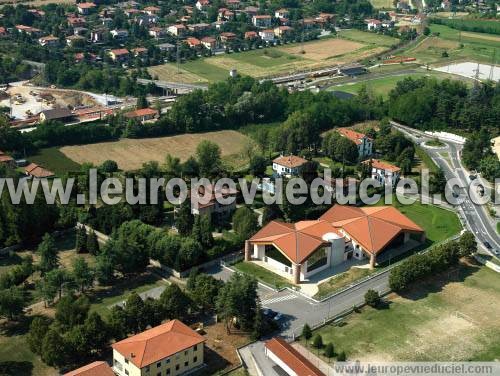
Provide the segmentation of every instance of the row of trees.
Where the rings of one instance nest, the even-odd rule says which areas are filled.
[[[433,248],[427,252],[422,254],[416,254],[409,257],[400,264],[392,269],[389,278],[389,284],[391,289],[398,292],[403,290],[410,286],[412,282],[433,274],[441,272],[447,269],[458,262],[459,258],[471,255],[477,248],[476,240],[472,233],[466,232],[456,241],[451,241]]]

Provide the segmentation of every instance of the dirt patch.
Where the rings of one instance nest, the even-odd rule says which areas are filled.
[[[108,159],[116,161],[121,169],[126,170],[131,170],[140,168],[142,164],[148,161],[157,161],[162,163],[168,153],[179,158],[183,161],[193,155],[198,144],[203,140],[213,141],[219,145],[223,156],[242,153],[245,145],[252,141],[247,136],[235,131],[228,130],[224,131],[194,134],[188,134],[166,137],[143,139],[124,139],[114,142],[100,143],[87,145],[71,146],[64,147],[60,149],[67,157],[80,164],[88,162],[98,165]]]
[[[205,360],[210,371],[213,371],[225,369],[230,369],[240,364],[240,361],[236,349],[249,343],[250,340],[248,336],[239,334],[228,334],[223,323],[218,323],[213,325],[207,326],[204,329],[206,333],[204,336],[206,339],[206,350],[207,354]]]
[[[302,57],[316,61],[322,61],[337,56],[343,55],[358,50],[365,46],[364,44],[352,41],[341,39],[327,39],[319,41],[307,43],[302,46],[301,45],[297,45],[286,47],[281,47],[280,50],[293,55],[297,55]],[[306,53],[302,53],[303,50]]]

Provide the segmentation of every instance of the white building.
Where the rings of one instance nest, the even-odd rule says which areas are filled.
[[[299,174],[302,167],[307,161],[306,159],[292,155],[287,156],[281,156],[273,160],[273,171],[275,171],[277,175],[282,176],[296,176]]]
[[[358,153],[360,158],[362,158],[371,155],[373,150],[373,139],[369,137],[362,133],[353,130],[349,128],[340,128],[337,130],[340,135],[349,139],[355,143],[358,149]]]
[[[380,182],[382,185],[389,184],[393,187],[396,185],[400,177],[400,173],[401,171],[399,167],[390,164],[377,159],[372,159],[362,162],[369,165],[371,164],[371,178],[372,178]]]

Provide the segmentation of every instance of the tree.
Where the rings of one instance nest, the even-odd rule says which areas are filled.
[[[271,221],[283,217],[283,213],[281,211],[280,206],[275,203],[271,203],[273,204],[267,205],[263,208],[262,221],[262,226],[264,226]]]
[[[257,308],[255,316],[254,321],[252,336],[255,340],[258,340],[264,333],[266,328],[264,316],[261,308],[260,304],[261,303],[257,304]]]
[[[378,292],[374,290],[370,289],[364,294],[365,303],[368,305],[374,308],[378,306],[380,302],[380,297]]]
[[[87,317],[90,307],[90,302],[86,296],[76,297],[73,295],[69,295],[64,297],[59,300],[56,306],[56,310],[55,317],[58,322],[65,328],[70,328],[77,325],[83,324],[83,323]]]
[[[82,253],[87,252],[87,233],[86,228],[82,225],[83,226],[78,226],[76,229],[76,241],[75,248],[78,253]]]
[[[185,236],[189,235],[191,233],[192,227],[194,223],[194,217],[191,211],[191,205],[189,200],[185,200],[180,206],[176,216],[176,226],[178,231],[180,235]]]
[[[127,323],[127,315],[125,311],[121,306],[116,305],[111,308],[109,317],[108,322],[109,334],[118,341],[126,337],[128,332]]]
[[[262,156],[257,154],[258,155],[254,155],[250,158],[249,167],[250,172],[255,176],[261,177],[261,176],[265,175],[266,170],[267,166],[267,160],[266,158]]]
[[[459,247],[459,256],[462,257],[470,256],[472,254],[477,251],[477,243],[475,237],[469,230],[462,235],[461,236],[458,241]]]
[[[27,342],[31,351],[36,354],[40,355],[42,344],[44,337],[48,331],[50,326],[50,322],[48,318],[44,316],[37,316],[32,320],[27,338]]]
[[[55,328],[50,328],[44,337],[42,343],[41,350],[40,354],[42,359],[47,365],[51,366],[60,367],[66,364],[67,354],[66,352],[67,346],[63,338]]]
[[[53,291],[57,292],[60,299],[62,295],[63,289],[69,291],[73,290],[74,285],[74,281],[71,276],[69,272],[64,269],[55,269],[50,271],[44,276],[43,280],[46,285],[47,291],[49,293]]]
[[[88,345],[87,347],[91,350],[92,353],[101,353],[105,348],[109,340],[109,330],[106,324],[98,313],[92,311],[88,316],[83,325],[84,332]]]
[[[346,355],[344,351],[342,351],[338,354],[337,359],[337,361],[346,361]]]
[[[316,334],[313,338],[312,343],[313,347],[319,349],[323,347],[323,343],[322,336],[320,334]]]
[[[257,215],[249,208],[245,206],[237,209],[233,216],[233,228],[235,232],[241,240],[245,240],[250,238],[257,231],[258,227]]]
[[[175,284],[171,284],[163,291],[159,298],[163,311],[168,318],[172,319],[176,319],[183,320],[187,315],[191,302],[187,295]]]
[[[145,95],[142,95],[138,96],[136,108],[139,109],[143,109],[148,107],[148,103]]]
[[[98,168],[99,172],[108,174],[113,173],[118,171],[118,163],[112,160],[105,160]]]
[[[207,248],[212,248],[214,240],[213,238],[211,226],[211,217],[207,214],[202,215],[198,215],[194,217],[194,224],[192,230],[192,235],[193,239],[197,240],[201,245]]]
[[[192,277],[190,276],[193,280],[191,283],[191,288],[189,289],[191,297],[196,306],[201,307],[204,312],[207,312],[215,308],[216,300],[219,292],[223,285],[222,281],[218,280],[207,274],[202,273]]]
[[[126,327],[128,332],[136,333],[142,331],[142,315],[144,307],[144,303],[142,299],[136,292],[132,292],[127,299],[125,303]]]
[[[96,231],[91,230],[87,235],[86,243],[87,251],[91,254],[95,256],[99,254],[100,250],[100,247],[97,236],[95,232]]]
[[[202,140],[198,145],[196,149],[196,154],[197,160],[199,167],[199,171],[202,177],[206,177],[208,178],[217,175],[220,170],[221,164],[221,151],[219,146],[213,142],[206,140]]]
[[[73,260],[72,268],[73,266],[73,276],[76,283],[79,287],[80,291],[83,293],[87,287],[91,287],[93,283],[94,279],[93,271],[92,271],[83,257],[78,257]]]
[[[58,251],[53,238],[50,234],[46,233],[43,238],[36,251],[40,254],[40,261],[39,268],[43,275],[48,272],[58,267],[59,263]]]
[[[4,317],[8,319],[8,320],[12,320],[22,313],[24,308],[26,304],[26,300],[21,289],[17,287],[13,286],[8,289],[0,290],[0,317]]]
[[[335,159],[340,162],[345,163],[355,163],[358,159],[358,150],[356,144],[352,141],[344,137],[340,137],[336,143],[336,148],[334,152]]]
[[[114,264],[112,259],[108,253],[102,253],[97,256],[96,260],[95,271],[95,275],[99,283],[104,285],[109,284],[113,280],[114,272]]]
[[[305,324],[304,325],[302,331],[302,335],[306,341],[306,345],[307,343],[307,342],[312,336],[312,331],[309,325],[307,323]]]
[[[331,342],[326,345],[324,353],[325,356],[330,359],[331,358],[335,355],[334,350],[334,346]]]

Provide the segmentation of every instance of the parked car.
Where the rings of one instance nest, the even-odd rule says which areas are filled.
[[[274,318],[275,321],[280,321],[283,317],[282,313],[278,313]]]
[[[263,311],[263,314],[267,317],[271,319],[278,315],[278,313],[269,308],[265,308]]]
[[[483,244],[487,249],[492,249],[492,248],[491,244],[487,241],[484,241]]]

